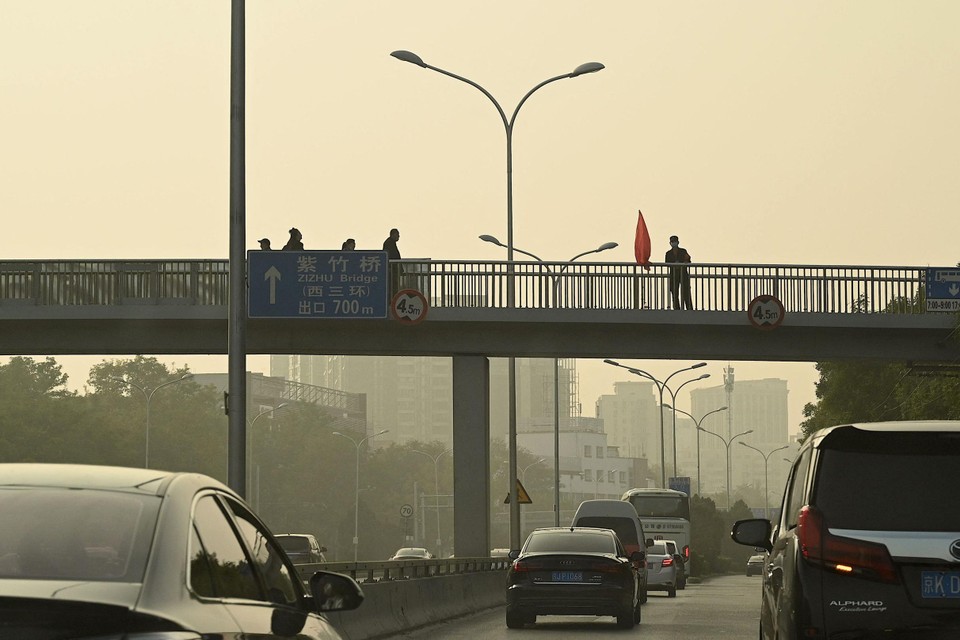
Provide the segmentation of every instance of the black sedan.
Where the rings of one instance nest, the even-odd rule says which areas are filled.
[[[513,629],[536,621],[537,615],[573,615],[616,616],[618,627],[631,628],[641,620],[641,597],[638,574],[634,565],[644,562],[644,553],[636,551],[628,555],[614,532],[608,529],[569,527],[536,529],[532,532],[519,552],[513,551],[509,554],[513,562],[508,573],[506,596],[506,625]]]
[[[0,636],[41,640],[68,638],[111,638],[165,640],[260,638],[336,639],[341,637],[320,612],[357,608],[364,597],[358,585],[347,576],[319,571],[310,578],[310,596],[291,562],[262,522],[253,514],[238,495],[216,480],[199,474],[82,465],[0,464]]]

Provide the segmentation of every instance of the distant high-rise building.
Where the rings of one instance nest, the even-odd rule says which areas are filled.
[[[336,356],[271,356],[271,375],[367,395],[367,418],[371,430],[388,429],[388,433],[377,439],[381,444],[391,442],[402,443],[414,440],[425,442],[439,441],[446,446],[452,446],[452,366],[450,358],[427,357]]]
[[[657,412],[657,391],[653,382],[645,381],[614,382],[614,395],[601,395],[596,404],[596,415],[603,420],[604,429],[607,434],[610,445],[618,447],[623,456],[637,458],[647,458],[659,467],[660,451],[660,419]]]
[[[791,442],[788,435],[788,396],[787,381],[780,379],[742,380],[732,381],[732,371],[725,385],[691,390],[692,415],[699,417],[723,406],[729,406],[728,410],[710,415],[701,427],[721,437],[701,432],[701,470],[704,493],[720,493],[726,490],[726,457],[727,448],[721,438],[730,443],[731,491],[742,485],[751,485],[762,493],[764,482],[764,460],[762,455],[739,444],[744,442],[766,453]],[[768,464],[770,489],[778,487],[785,477],[786,466],[775,453]],[[737,437],[742,433],[751,430],[751,434]]]

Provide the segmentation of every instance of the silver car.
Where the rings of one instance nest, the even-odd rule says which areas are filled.
[[[360,588],[349,576],[318,571],[309,578],[310,592],[306,592],[300,575],[267,528],[235,492],[214,479],[199,474],[83,465],[29,464],[0,464],[0,636],[6,638],[123,638],[129,640],[200,640],[204,638],[295,638],[305,640],[335,640],[341,637],[323,613],[357,608],[364,597]]]
[[[675,558],[668,549],[664,541],[657,541],[652,545],[647,547],[646,561],[647,565],[647,591],[666,591],[669,597],[676,597],[678,570]]]

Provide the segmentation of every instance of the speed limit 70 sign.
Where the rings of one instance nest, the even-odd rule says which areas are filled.
[[[770,330],[779,326],[783,321],[785,313],[783,305],[776,297],[769,295],[760,295],[753,299],[748,306],[748,315],[750,323],[756,328],[764,330]]]

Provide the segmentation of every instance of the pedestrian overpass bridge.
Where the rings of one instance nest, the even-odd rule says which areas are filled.
[[[391,263],[391,269],[402,271],[401,286],[422,290],[431,304],[425,321],[414,326],[387,319],[254,318],[247,321],[248,354],[300,354],[547,357],[804,361],[867,359],[939,363],[956,361],[958,344],[947,339],[957,324],[954,314],[924,312],[925,267],[791,265],[691,264],[694,311],[671,310],[667,266],[659,264],[647,270],[633,263],[580,263],[406,260]],[[228,344],[229,261],[223,260],[165,260],[124,260],[0,261],[0,353],[42,355],[103,354],[224,354]],[[776,329],[763,331],[753,327],[747,314],[751,300],[762,294],[775,296],[784,306],[784,320]]]
[[[404,260],[390,263],[402,287],[422,290],[431,305],[424,321],[414,325],[388,319],[255,318],[248,320],[246,342],[248,354],[314,354],[423,356],[452,356],[455,556],[480,557],[489,555],[490,484],[476,481],[489,476],[489,356],[800,361],[865,359],[933,364],[956,363],[960,356],[956,314],[926,312],[924,300],[925,268],[722,264],[690,264],[695,310],[669,310],[668,266],[660,264],[647,270],[635,264]],[[0,262],[0,355],[225,354],[228,346],[229,261],[223,260],[63,260]],[[781,325],[765,331],[755,327],[747,314],[753,300],[760,295],[774,295],[785,309]]]

